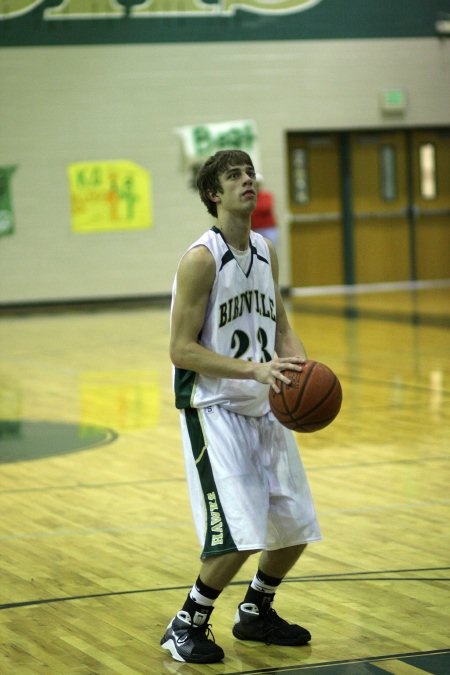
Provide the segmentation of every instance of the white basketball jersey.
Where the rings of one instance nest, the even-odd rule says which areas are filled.
[[[206,348],[230,357],[261,362],[272,360],[274,354],[276,327],[276,302],[269,248],[263,237],[255,232],[250,232],[250,256],[248,269],[244,271],[239,265],[220,230],[214,227],[192,244],[189,249],[202,245],[210,250],[216,262],[216,273],[208,304],[203,328],[198,342]],[[176,404],[178,408],[194,407],[202,408],[216,404],[236,413],[252,416],[261,416],[269,411],[268,395],[269,387],[253,380],[215,378],[175,368],[175,384]],[[173,293],[175,298],[177,278],[175,278]]]

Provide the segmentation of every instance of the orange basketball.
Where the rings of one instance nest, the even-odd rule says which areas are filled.
[[[272,412],[281,424],[294,431],[306,433],[313,432],[325,428],[334,420],[340,411],[342,400],[342,390],[339,380],[333,371],[321,362],[308,359],[303,366],[302,372],[288,370],[282,371],[292,382],[288,385],[277,380],[280,391],[278,395],[271,387],[269,393],[269,400]]]

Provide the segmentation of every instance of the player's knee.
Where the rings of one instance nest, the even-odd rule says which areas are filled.
[[[254,549],[252,550],[240,551],[240,553],[242,553],[244,557],[244,559],[246,559],[251,556],[261,552],[263,550],[261,549]]]

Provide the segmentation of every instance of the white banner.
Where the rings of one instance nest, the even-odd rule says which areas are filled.
[[[243,120],[219,123],[203,124],[180,127],[175,130],[181,139],[184,159],[189,166],[197,166],[218,150],[227,149],[239,149],[245,151],[251,156],[256,170],[261,172],[258,133],[256,123],[251,120]]]

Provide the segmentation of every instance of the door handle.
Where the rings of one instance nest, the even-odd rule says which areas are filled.
[[[378,211],[356,212],[354,213],[354,217],[360,219],[373,219],[396,218],[403,218],[407,217],[408,211],[406,207],[405,208],[388,211]]]
[[[323,213],[299,214],[291,214],[290,218],[291,222],[298,223],[311,223],[327,221],[328,222],[332,222],[341,220],[342,216],[339,212],[325,212]]]
[[[450,216],[450,208],[422,208],[416,205],[413,205],[412,210],[415,218],[421,217],[432,216]]]

